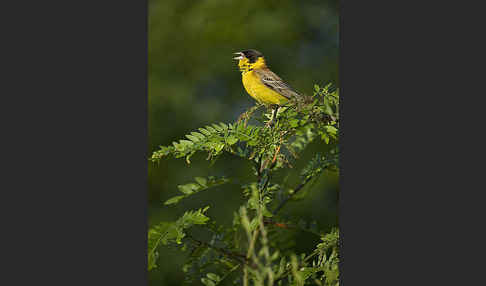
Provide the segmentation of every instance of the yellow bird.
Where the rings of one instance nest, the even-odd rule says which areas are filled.
[[[252,49],[250,49],[235,53],[239,56],[232,58],[239,61],[238,65],[241,72],[243,85],[248,94],[261,104],[274,107],[272,114],[272,118],[269,123],[270,125],[273,121],[274,116],[279,107],[292,99],[299,99],[303,97],[294,90],[277,75],[268,68],[262,53]]]

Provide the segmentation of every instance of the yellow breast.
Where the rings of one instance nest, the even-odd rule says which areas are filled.
[[[265,104],[284,104],[287,100],[286,98],[264,85],[256,75],[255,75],[253,69],[252,71],[244,72],[242,75],[242,81],[245,89],[249,95],[259,102]]]

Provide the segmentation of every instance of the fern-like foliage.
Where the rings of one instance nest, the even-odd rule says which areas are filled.
[[[209,207],[205,207],[204,209],[200,209],[196,211],[188,211],[176,221],[171,223],[166,222],[162,222],[151,227],[148,232],[148,269],[150,270],[158,265],[155,264],[158,257],[157,248],[162,245],[166,245],[172,242],[173,243],[181,244],[182,239],[185,237],[185,230],[186,230],[194,225],[201,225],[206,223],[209,219],[204,213],[206,212]]]
[[[329,233],[321,236],[321,243],[319,243],[313,253],[307,256],[304,254],[299,257],[295,255],[291,255],[290,263],[286,263],[286,259],[282,258],[278,268],[278,272],[280,275],[278,279],[279,285],[281,285],[283,276],[288,278],[289,285],[311,285],[334,286],[339,286],[339,270],[338,266],[339,262],[338,254],[339,232],[337,228],[335,228]]]
[[[338,100],[338,91],[329,92],[330,84],[324,88],[317,87],[311,102],[304,105],[300,103],[281,108],[278,114],[279,120],[275,128],[267,128],[263,126],[247,125],[245,121],[227,124],[223,123],[208,125],[186,135],[186,139],[179,140],[168,146],[163,146],[151,156],[150,160],[157,162],[164,157],[172,155],[176,158],[186,158],[187,163],[190,163],[190,157],[197,152],[208,152],[208,159],[214,159],[225,151],[251,160],[260,156],[276,156],[277,168],[289,162],[289,158],[279,153],[284,145],[294,157],[319,135],[328,145],[331,140],[337,140],[337,133],[339,122],[339,115],[337,106]],[[271,114],[265,114],[269,119]]]
[[[240,141],[247,142],[249,146],[257,144],[258,133],[259,129],[254,126],[245,126],[242,124],[230,124],[220,123],[206,126],[198,129],[200,132],[195,131],[184,136],[189,140],[183,139],[172,143],[172,146],[161,146],[159,151],[154,152],[151,158],[152,161],[157,162],[162,158],[171,154],[176,158],[185,157],[188,164],[190,162],[190,157],[194,154],[199,151],[207,152],[209,154],[208,159],[214,158],[222,153],[224,149],[232,153],[236,152],[230,147]]]
[[[327,156],[323,156],[317,153],[314,157],[302,171],[301,176],[304,180],[318,176],[323,171],[328,168],[336,168],[338,165],[338,154],[334,153],[331,150]]]
[[[195,177],[195,182],[177,186],[182,195],[175,196],[167,200],[164,204],[167,205],[176,204],[181,200],[197,193],[208,189],[214,187],[227,183],[230,180],[223,177],[221,178],[215,178],[214,176],[210,176],[206,178],[202,177]]]
[[[246,201],[233,215],[233,224],[229,227],[218,225],[205,215],[207,208],[187,212],[175,222],[161,222],[150,227],[148,235],[149,271],[156,267],[159,248],[165,245],[173,245],[188,253],[186,262],[183,268],[186,283],[200,281],[203,285],[212,286],[231,281],[235,285],[319,285],[334,286],[339,284],[338,257],[338,243],[339,233],[337,228],[328,233],[321,232],[316,223],[298,222],[281,216],[281,212],[290,200],[305,199],[306,191],[300,190],[312,188],[312,182],[324,172],[339,172],[339,92],[330,85],[322,87],[316,85],[312,96],[279,108],[276,121],[270,126],[266,126],[272,114],[265,111],[260,117],[252,115],[259,106],[253,107],[241,116],[237,122],[212,124],[200,128],[168,146],[162,146],[149,158],[154,163],[167,157],[182,158],[190,165],[190,158],[197,152],[207,153],[207,160],[214,160],[223,153],[234,155],[250,162],[257,180],[242,184],[241,189]],[[326,151],[313,157],[300,172],[300,183],[295,186],[288,186],[285,181],[276,181],[272,175],[276,171],[292,174],[294,164],[308,145],[317,140],[327,145]],[[177,186],[181,194],[166,201],[165,205],[169,207],[197,193],[228,182],[228,178],[196,177],[195,181]],[[304,231],[322,238],[314,253],[295,255],[295,231]],[[200,232],[206,232],[205,240],[195,237],[190,230],[196,226]],[[250,118],[258,123],[249,123]]]

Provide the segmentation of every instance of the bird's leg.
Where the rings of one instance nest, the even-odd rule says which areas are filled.
[[[277,105],[275,108],[275,112],[276,124],[278,124],[280,118],[278,117],[278,113],[280,108],[281,107]]]
[[[266,127],[270,127],[273,126],[273,122],[274,120],[277,116],[277,114],[279,107],[280,106],[276,105],[272,108],[272,114],[271,119],[267,122]],[[278,120],[277,121],[278,123]]]

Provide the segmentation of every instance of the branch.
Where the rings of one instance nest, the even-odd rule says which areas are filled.
[[[284,205],[297,193],[310,181],[314,178],[322,173],[328,166],[326,165],[327,166],[323,167],[322,168],[319,172],[307,177],[306,178],[301,184],[296,187],[295,191],[282,201],[272,213],[273,213],[273,215],[277,214]],[[325,163],[334,161],[331,158],[330,160],[326,160],[324,161]]]
[[[307,177],[295,190],[295,191],[282,201],[272,213],[273,213],[273,215],[277,214],[284,205],[297,193],[315,176],[309,176],[311,177]]]
[[[234,252],[229,251],[225,249],[216,247],[206,242],[198,240],[191,235],[187,233],[186,232],[186,237],[199,244],[199,245],[203,245],[216,251],[232,259],[237,261],[242,264],[247,264],[250,262],[249,261],[244,254],[242,254]]]

